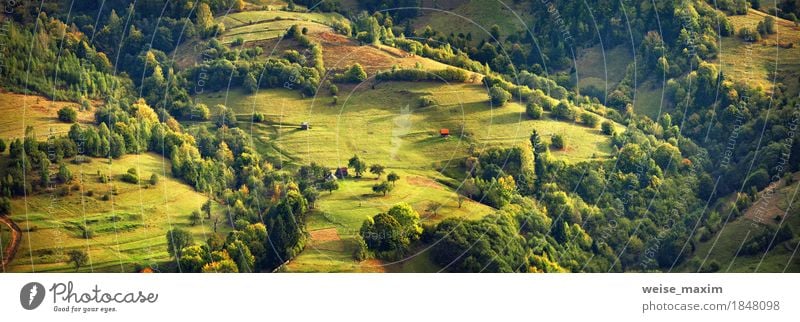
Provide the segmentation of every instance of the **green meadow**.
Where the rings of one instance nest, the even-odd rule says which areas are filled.
[[[214,233],[213,223],[204,217],[200,224],[191,226],[188,218],[192,211],[197,210],[208,199],[187,185],[170,177],[170,162],[157,155],[149,153],[137,155],[127,155],[109,164],[107,159],[91,159],[90,163],[75,165],[68,163],[70,169],[75,177],[67,194],[59,190],[42,192],[26,198],[13,199],[11,217],[23,231],[23,238],[15,260],[10,267],[11,272],[49,272],[74,271],[74,266],[68,262],[67,253],[71,250],[83,250],[89,255],[89,262],[79,270],[86,272],[130,272],[148,266],[155,268],[173,266],[167,251],[165,234],[171,228],[180,227],[190,231],[197,242],[204,241]],[[136,168],[142,183],[137,185],[121,181],[120,177],[131,168]],[[229,229],[221,219],[217,233],[223,236]],[[158,184],[150,186],[147,182],[151,174],[158,174]],[[110,183],[101,183],[98,173],[111,177]],[[92,238],[84,238],[88,233]]]

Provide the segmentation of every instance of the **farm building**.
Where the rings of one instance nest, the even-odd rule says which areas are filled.
[[[335,170],[335,176],[340,179],[342,179],[348,177],[348,168],[346,167],[340,167]]]
[[[440,136],[444,138],[449,137],[450,133],[449,129],[445,128],[441,129],[440,130]]]
[[[300,129],[303,130],[308,130],[310,129],[310,125],[309,122],[302,122],[300,126]]]

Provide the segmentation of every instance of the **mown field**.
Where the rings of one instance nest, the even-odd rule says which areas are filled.
[[[67,252],[76,249],[85,251],[90,256],[89,263],[79,271],[108,272],[129,272],[144,266],[160,267],[173,265],[167,252],[165,233],[172,227],[185,228],[193,234],[195,241],[202,242],[213,234],[213,223],[203,217],[202,223],[191,227],[188,217],[193,210],[197,210],[208,198],[170,176],[170,162],[157,155],[148,153],[137,155],[127,155],[109,164],[106,159],[94,159],[89,163],[78,165],[68,164],[75,178],[67,195],[60,190],[39,193],[25,198],[13,198],[11,216],[23,231],[22,241],[17,255],[9,270],[17,272],[74,271],[74,267],[68,262]],[[160,177],[155,187],[143,182],[139,185],[123,182],[119,178],[131,168],[137,169],[140,178],[147,179],[154,173]],[[217,234],[225,234],[229,230],[221,219]],[[98,172],[110,176],[112,181],[105,183],[100,182]],[[87,229],[93,236],[89,239],[82,238]],[[104,195],[108,195],[109,200],[104,200]]]
[[[401,177],[393,191],[386,196],[373,194],[371,186],[379,182],[374,175],[367,173],[363,178],[343,180],[340,189],[330,194],[323,191],[316,210],[307,219],[313,242],[303,253],[288,264],[286,271],[402,271],[409,269],[432,271],[437,270],[427,257],[427,252],[391,266],[377,261],[358,263],[352,260],[353,240],[365,218],[386,210],[398,202],[407,202],[421,214],[424,222],[434,223],[448,217],[479,218],[492,212],[492,208],[473,201],[466,201],[458,208],[456,189],[460,183],[462,161],[471,145],[478,150],[493,147],[512,147],[526,142],[534,127],[548,140],[553,133],[567,136],[568,148],[562,151],[553,151],[553,155],[570,162],[609,157],[611,140],[598,131],[578,124],[549,119],[531,120],[524,114],[524,107],[516,102],[494,109],[490,108],[485,88],[476,84],[452,84],[389,82],[375,85],[374,90],[370,82],[356,87],[342,85],[336,105],[327,94],[305,99],[293,90],[263,90],[251,96],[237,91],[199,96],[197,100],[211,106],[223,104],[234,110],[238,117],[240,127],[252,134],[259,151],[286,166],[316,162],[328,167],[347,166],[348,159],[357,154],[369,164],[378,163],[387,166],[387,172],[396,171]],[[431,96],[438,104],[428,107],[418,107],[421,96]],[[443,206],[436,214],[426,213],[426,206],[431,202],[438,202]],[[251,115],[256,112],[265,114],[266,122],[251,123]],[[452,134],[449,138],[439,137],[440,128],[449,128]],[[298,127],[303,122],[310,122],[311,130],[305,131]]]
[[[750,85],[760,87],[767,91],[772,91],[776,83],[783,83],[789,91],[788,96],[795,96],[800,85],[797,80],[800,75],[800,28],[793,23],[781,18],[776,18],[776,34],[764,36],[760,43],[747,43],[736,37],[730,37],[722,38],[719,57],[716,63],[721,64],[721,69],[725,74]],[[747,15],[729,16],[728,19],[737,31],[743,27],[755,28],[759,22],[764,20],[765,13],[751,9]],[[793,43],[793,48],[783,48],[778,44],[788,44]]]
[[[274,10],[258,10],[254,11],[245,11],[230,14],[217,18],[217,22],[223,22],[226,28],[229,29],[246,25],[262,22],[280,20],[287,20],[317,22],[321,24],[330,26],[335,22],[344,23],[348,23],[347,19],[337,13],[294,12]]]
[[[788,186],[781,184],[770,197],[764,197],[764,190],[760,194],[760,198],[738,218],[732,220],[708,240],[698,242],[694,255],[695,261],[703,262],[705,258],[706,266],[713,262],[719,263],[720,272],[796,272],[800,270],[800,261],[796,260],[795,252],[800,242],[800,213],[797,202],[797,194],[800,184],[795,180],[800,179],[800,173],[794,173],[795,182]],[[794,233],[794,239],[776,245],[770,251],[765,254],[761,252],[755,255],[744,255],[740,253],[743,245],[755,236],[764,232],[766,227],[777,228],[781,220],[775,220],[776,216],[784,217],[782,225],[788,225]],[[676,269],[680,271],[694,271],[698,269],[688,261]],[[723,222],[728,213],[721,214]]]
[[[25,127],[30,126],[34,127],[37,137],[43,140],[52,134],[56,136],[66,134],[72,124],[59,121],[57,117],[57,111],[66,106],[73,107],[77,112],[79,108],[79,104],[71,102],[54,101],[42,96],[11,93],[0,90],[0,138],[8,141],[13,138],[22,138],[25,134]],[[78,112],[78,122],[85,124],[92,124],[94,116],[93,111]]]
[[[522,30],[529,30],[531,25],[526,25],[532,18],[529,9],[525,8],[525,4],[516,4],[512,2],[494,1],[423,0],[419,10],[420,16],[415,20],[414,27],[419,33],[429,26],[434,30],[444,35],[461,33],[466,34],[471,32],[474,40],[491,39],[489,31],[492,26],[497,24],[503,36]]]

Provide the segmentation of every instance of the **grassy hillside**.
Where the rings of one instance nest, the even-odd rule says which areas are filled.
[[[398,202],[407,202],[425,217],[424,222],[436,222],[448,217],[478,218],[491,212],[493,208],[468,200],[459,209],[455,189],[459,182],[442,174],[461,176],[458,169],[471,144],[480,149],[491,147],[512,147],[527,141],[532,129],[536,129],[546,138],[556,133],[567,136],[568,149],[553,152],[554,156],[572,162],[607,157],[611,151],[609,137],[602,135],[598,129],[591,129],[577,124],[549,119],[531,120],[524,114],[524,107],[517,103],[510,103],[503,107],[490,109],[485,89],[480,84],[379,83],[373,90],[369,84],[341,89],[338,104],[332,104],[332,98],[326,95],[303,99],[298,93],[286,90],[263,90],[254,95],[246,95],[238,91],[200,96],[198,100],[210,105],[225,104],[239,115],[239,125],[252,134],[260,151],[287,164],[317,162],[329,167],[346,166],[349,158],[357,154],[369,164],[379,163],[402,176],[396,187],[387,197],[372,194],[371,186],[378,182],[373,175],[367,173],[363,179],[342,181],[341,189],[330,194],[323,192],[317,208],[308,221],[312,239],[311,245],[284,269],[291,271],[360,271],[422,269],[435,270],[427,261],[426,254],[386,267],[376,261],[357,263],[351,259],[355,245],[353,239],[365,218],[386,210]],[[431,96],[439,104],[421,109],[418,102],[421,96]],[[425,207],[432,201],[444,205],[437,214],[425,214]],[[265,123],[252,123],[249,116],[256,112],[266,114]],[[439,136],[440,128],[448,128],[453,135],[446,139]],[[311,130],[299,130],[301,122],[310,122]]]
[[[190,187],[170,177],[170,164],[161,157],[154,154],[125,155],[111,164],[103,159],[93,159],[91,163],[69,166],[75,178],[70,186],[72,190],[65,196],[59,191],[40,193],[26,198],[13,199],[11,217],[23,229],[22,244],[9,270],[18,272],[69,271],[75,270],[67,261],[67,252],[74,249],[85,250],[90,257],[90,261],[80,271],[111,272],[132,272],[136,266],[172,266],[167,251],[165,233],[172,227],[181,227],[191,231],[196,241],[205,241],[213,232],[213,223],[206,220],[196,226],[190,226],[188,218],[191,212],[198,209],[207,198]],[[130,168],[136,168],[141,178],[148,179],[153,172],[161,177],[156,186],[138,185],[122,182],[119,177]],[[110,183],[100,183],[98,172],[108,175],[113,179]],[[83,239],[84,227],[93,232],[92,239]],[[223,220],[219,225],[218,234],[228,233]],[[111,193],[112,187],[116,187],[117,195]],[[107,193],[110,200],[102,200]]]
[[[783,182],[778,185],[773,193],[769,194],[765,191],[759,192],[759,198],[739,217],[732,220],[717,233],[708,239],[699,241],[693,259],[679,267],[678,271],[697,271],[697,263],[702,263],[705,258],[706,268],[711,262],[719,263],[721,272],[797,272],[800,268],[800,262],[794,253],[800,242],[800,212],[796,201],[800,177],[800,173],[794,173],[794,183],[787,186]],[[741,255],[741,248],[754,237],[765,233],[766,227],[777,228],[783,219],[782,226],[789,226],[795,233],[792,240],[777,244],[768,253],[760,252],[754,255]],[[721,214],[723,222],[727,213]],[[774,235],[768,233],[769,239]]]
[[[584,90],[588,85],[604,91],[610,91],[614,89],[624,77],[628,64],[632,62],[632,55],[631,48],[622,45],[606,50],[597,44],[596,46],[580,50],[575,63],[579,89]]]
[[[420,17],[416,19],[414,25],[417,30],[422,31],[427,25],[444,35],[462,33],[466,34],[471,32],[476,41],[491,38],[489,32],[491,27],[497,23],[502,35],[506,35],[531,28],[523,24],[530,21],[531,17],[529,9],[525,8],[526,4],[517,4],[513,2],[491,1],[422,0],[420,12]]]
[[[56,136],[66,134],[70,128],[71,124],[59,121],[57,117],[57,111],[63,107],[67,106],[72,107],[77,111],[79,110],[79,104],[71,102],[54,101],[42,96],[11,93],[2,91],[0,94],[0,138],[7,140],[17,137],[24,137],[25,127],[30,126],[34,127],[37,136],[41,139],[46,139],[51,133]],[[90,111],[78,112],[78,122],[84,124],[89,124],[93,122],[94,114]]]
[[[750,85],[760,87],[770,92],[776,83],[782,83],[787,86],[789,96],[797,96],[798,78],[800,74],[800,28],[793,23],[781,18],[776,18],[776,34],[764,36],[760,43],[747,43],[736,37],[727,37],[722,39],[718,63],[725,74]],[[764,20],[765,13],[751,9],[747,15],[735,16],[729,16],[729,20],[736,30],[744,27],[755,28],[759,22]],[[793,48],[783,48],[778,44],[788,44],[793,43]]]
[[[551,119],[531,120],[524,114],[524,107],[515,102],[493,109],[489,107],[487,94],[481,85],[467,84],[405,83],[380,83],[374,88],[343,88],[340,92],[338,104],[333,105],[331,97],[323,96],[303,99],[297,93],[286,90],[267,90],[248,96],[236,90],[224,95],[214,94],[201,96],[197,99],[210,106],[225,104],[246,119],[255,112],[265,113],[268,124],[242,124],[256,135],[256,139],[275,145],[283,151],[292,151],[291,158],[302,163],[314,161],[329,165],[344,165],[353,154],[358,154],[371,162],[378,162],[391,168],[426,169],[436,162],[445,167],[449,161],[464,155],[471,143],[480,148],[493,147],[511,147],[526,141],[534,127],[546,138],[556,133],[567,136],[568,148],[561,151],[553,151],[553,155],[572,162],[608,156],[611,151],[609,138],[601,134],[599,129],[591,129],[576,123],[557,121]],[[439,104],[421,109],[418,102],[421,96],[432,96]],[[451,139],[441,139],[438,133],[440,128],[449,128],[452,134]],[[303,122],[311,122],[312,131],[301,131],[298,126]],[[274,137],[268,141],[265,135]]]

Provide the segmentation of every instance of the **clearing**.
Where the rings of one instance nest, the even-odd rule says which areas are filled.
[[[193,210],[197,210],[208,199],[187,185],[170,177],[171,167],[169,161],[155,154],[149,153],[137,155],[127,155],[109,164],[106,159],[91,159],[91,162],[78,165],[67,163],[74,176],[69,193],[65,195],[62,191],[44,191],[28,197],[13,199],[11,217],[23,231],[22,241],[15,259],[9,267],[12,272],[74,271],[73,266],[67,262],[67,252],[76,249],[86,251],[91,260],[80,271],[107,272],[130,272],[145,266],[159,267],[173,265],[167,252],[165,234],[170,228],[179,227],[186,229],[192,233],[196,242],[204,241],[213,234],[213,223],[205,219],[198,226],[190,226],[188,218]],[[140,178],[148,179],[153,172],[160,177],[158,184],[154,186],[144,183],[138,185],[123,182],[118,178],[130,168],[137,168]],[[109,183],[100,183],[98,173],[109,175],[113,180]],[[221,219],[218,234],[224,235],[229,229]],[[87,231],[92,235],[91,239],[82,238]],[[106,194],[110,200],[103,200]]]

